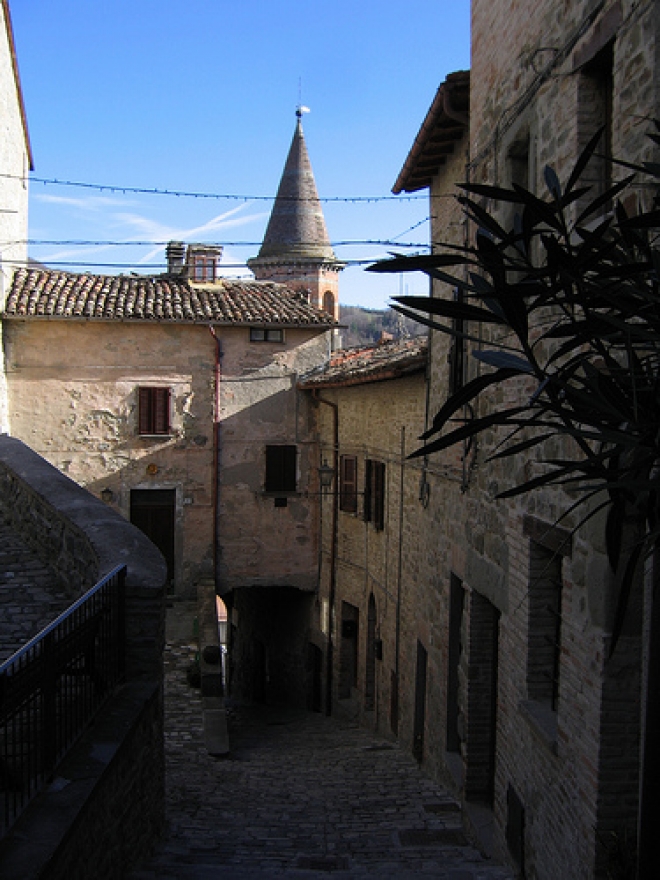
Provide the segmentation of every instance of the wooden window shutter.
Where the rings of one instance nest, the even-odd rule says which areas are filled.
[[[150,427],[151,423],[150,414],[151,409],[150,404],[150,389],[145,387],[139,387],[139,434],[150,434]]]
[[[374,462],[373,465],[374,478],[373,483],[373,520],[375,528],[381,531],[384,527],[384,510],[385,488],[385,465],[381,462]]]
[[[372,519],[372,502],[373,494],[372,490],[373,470],[373,461],[368,458],[365,462],[364,496],[364,509],[363,513],[365,522],[370,522]]]
[[[140,434],[145,435],[168,434],[170,429],[170,389],[161,387],[139,387],[138,428]]]
[[[168,434],[170,426],[169,422],[170,404],[170,388],[154,388],[154,433],[157,434]]]
[[[357,460],[356,456],[349,456],[343,455],[340,460],[340,509],[346,512],[357,513]]]

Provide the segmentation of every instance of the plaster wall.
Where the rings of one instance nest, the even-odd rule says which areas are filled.
[[[0,4],[0,258],[0,310],[4,307],[5,297],[15,268],[25,264],[27,257],[27,220],[29,155],[20,107],[18,87],[8,35],[4,4]],[[7,432],[9,428],[7,412],[6,385],[4,374],[0,370],[0,431]],[[0,357],[2,353],[2,329],[0,325]]]
[[[308,398],[296,391],[298,376],[323,362],[328,356],[329,335],[300,330],[286,330],[284,343],[246,343],[246,335],[238,333],[224,335],[222,365],[219,512],[219,540],[221,556],[219,561],[218,584],[221,594],[240,587],[288,586],[304,590],[315,590],[317,574],[317,539],[313,511],[316,501],[316,475],[312,428]],[[295,445],[297,449],[297,479],[295,492],[270,494],[265,491],[266,445]]]
[[[6,322],[7,351],[6,366],[14,433],[63,472],[98,495],[107,488],[113,492],[113,506],[128,518],[133,489],[171,489],[176,493],[175,591],[190,594],[199,580],[214,577],[214,556],[219,560],[219,585],[225,589],[254,582],[264,585],[291,580],[293,585],[311,589],[315,542],[307,503],[298,494],[285,509],[273,509],[273,499],[263,497],[265,443],[298,443],[301,487],[306,485],[308,470],[306,449],[308,425],[296,402],[295,373],[323,360],[327,345],[322,335],[297,330],[287,331],[286,344],[249,343],[249,328],[216,329],[222,354],[218,361],[216,342],[206,326],[32,320]],[[171,388],[171,433],[165,437],[138,435],[138,387],[162,386]],[[214,541],[214,502],[219,500],[218,541]],[[221,473],[216,497],[215,457]],[[222,421],[217,431],[213,418],[217,407]]]

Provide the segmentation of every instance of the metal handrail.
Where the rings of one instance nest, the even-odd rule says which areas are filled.
[[[0,836],[4,835],[32,799],[50,783],[55,769],[124,676],[125,656],[125,587],[126,565],[115,568],[38,634],[0,665]]]

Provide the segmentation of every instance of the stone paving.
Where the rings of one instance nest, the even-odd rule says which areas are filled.
[[[163,840],[150,862],[134,872],[130,880],[210,880],[214,878],[265,878],[287,876],[302,878],[437,878],[441,880],[510,880],[511,872],[483,858],[464,836],[459,807],[444,789],[423,775],[412,758],[393,745],[356,726],[314,713],[259,707],[229,707],[230,757],[211,758],[204,748],[200,694],[187,683],[186,672],[196,652],[193,628],[194,606],[179,603],[168,611],[168,640],[166,666],[167,829]]]
[[[13,529],[0,517],[0,627],[0,662],[4,661],[70,606],[73,600],[58,588],[56,576],[47,565],[43,564],[29,545],[25,543],[20,534]]]

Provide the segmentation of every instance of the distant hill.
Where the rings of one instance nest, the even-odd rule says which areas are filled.
[[[376,344],[379,340],[383,332],[391,334],[394,339],[423,335],[427,329],[422,325],[397,313],[393,309],[377,310],[368,309],[357,306],[350,306],[340,305],[340,323],[347,328],[340,330],[342,348],[346,348]]]

